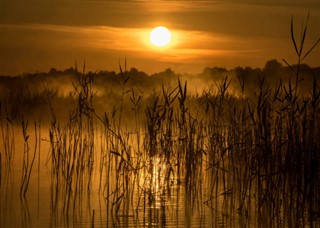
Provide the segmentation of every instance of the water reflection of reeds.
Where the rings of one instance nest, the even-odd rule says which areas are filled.
[[[237,98],[228,95],[229,78],[224,78],[215,90],[211,89],[196,97],[187,96],[187,84],[178,80],[176,87],[162,87],[162,91],[156,93],[147,101],[133,92],[126,89],[125,78],[123,76],[123,99],[128,97],[131,101],[134,118],[134,126],[125,128],[124,114],[115,109],[102,117],[95,113],[93,103],[94,93],[89,86],[95,75],[78,74],[79,80],[74,86],[78,96],[78,105],[67,122],[59,122],[52,107],[52,120],[49,130],[50,151],[47,160],[47,166],[50,170],[50,208],[51,224],[96,224],[98,220],[105,219],[107,224],[118,226],[126,226],[143,224],[147,226],[166,226],[183,222],[186,226],[194,226],[195,217],[198,225],[209,226],[237,226],[244,227],[252,225],[277,227],[282,226],[303,226],[316,224],[319,216],[319,180],[318,176],[319,152],[319,88],[315,77],[315,86],[310,96],[301,97],[295,96],[294,90],[286,87],[280,83],[277,88],[271,89],[264,84],[263,77],[260,81],[260,92],[255,100],[247,97]],[[22,120],[22,136],[24,142],[21,190],[21,218],[26,226],[31,223],[28,202],[25,198],[30,178],[35,169],[32,168],[38,152],[38,195],[40,178],[40,123],[34,125],[33,135],[29,133],[27,121]],[[10,144],[15,141],[14,128],[6,118],[1,119],[2,139],[5,151],[0,167],[7,167],[2,175],[1,192],[10,185],[10,173],[14,158],[14,147]],[[106,215],[98,214],[99,209],[90,205],[95,194],[99,194],[100,206],[104,204],[106,208]],[[145,110],[141,109],[142,102],[146,102]]]
[[[245,97],[245,81],[239,78],[242,94],[236,98],[228,93],[230,81],[226,76],[220,83],[198,95],[188,95],[187,82],[183,82],[178,79],[176,86],[165,86],[148,97],[144,97],[128,86],[130,74],[120,68],[121,72],[118,82],[121,93],[118,105],[101,115],[96,112],[94,105],[95,92],[92,86],[95,73],[84,74],[77,71],[77,82],[73,83],[77,104],[66,121],[59,121],[52,102],[53,96],[47,91],[47,98],[51,114],[48,143],[51,145],[46,164],[50,174],[50,225],[55,226],[97,225],[123,226],[177,226],[181,225],[189,227],[314,227],[319,224],[320,210],[320,177],[319,172],[320,130],[319,105],[320,91],[318,78],[314,74],[312,91],[308,94],[301,94],[299,88],[300,79],[299,70],[302,50],[296,48],[299,59],[298,68],[292,68],[296,81],[285,84],[280,81],[275,88],[270,88],[265,82],[265,77],[259,76],[259,91],[255,97]],[[2,200],[9,192],[13,181],[12,177],[16,142],[15,130],[16,114],[14,110],[10,113],[4,107],[1,111],[1,131],[2,149],[0,156],[1,224],[3,220],[3,206],[10,209],[12,205],[12,198]],[[40,123],[34,127],[34,137],[28,134],[28,122],[22,119],[22,135],[24,148],[22,152],[22,174],[20,190],[21,200],[21,218],[23,226],[32,225],[27,198],[26,200],[33,165],[38,152],[38,196],[40,183],[40,146],[41,132]],[[126,113],[124,107],[126,98],[131,102],[132,113]],[[92,207],[92,200],[98,195],[99,206]],[[101,212],[105,205],[105,215]]]

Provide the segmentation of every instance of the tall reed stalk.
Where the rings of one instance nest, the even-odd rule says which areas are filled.
[[[14,125],[17,115],[17,108],[13,108],[9,114],[9,112],[6,106],[4,106],[4,110],[2,110],[2,104],[0,101],[0,119],[1,137],[4,148],[5,163],[7,168],[6,169],[9,174],[10,171],[14,160],[15,152],[15,140]]]
[[[29,137],[27,130],[28,126],[28,122],[25,122],[24,118],[22,118],[22,132],[24,143],[23,157],[22,164],[22,175],[21,180],[20,195],[21,197],[25,197],[28,189],[31,175],[38,148],[38,144],[39,138],[38,140],[37,126],[35,122],[34,124],[35,140],[35,144],[33,152],[33,154],[30,154]],[[38,153],[40,153],[39,150]]]
[[[77,82],[73,83],[76,97],[78,102],[76,108],[72,110],[68,121],[62,126],[58,121],[54,112],[54,107],[50,106],[52,114],[52,120],[49,133],[50,137],[51,155],[50,153],[51,167],[52,196],[51,200],[53,212],[59,208],[59,202],[62,202],[63,214],[67,220],[71,212],[74,216],[78,216],[81,210],[83,201],[87,202],[91,189],[91,182],[94,160],[94,138],[95,136],[93,122],[93,101],[94,93],[92,83],[95,73],[85,74],[85,64],[82,73],[76,71],[76,76]],[[49,104],[52,104],[52,97],[48,96],[49,100]],[[84,198],[87,192],[87,198]]]

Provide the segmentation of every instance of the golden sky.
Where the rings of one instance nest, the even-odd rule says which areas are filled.
[[[85,59],[88,70],[119,70],[119,63],[124,63],[126,58],[128,68],[134,67],[151,74],[170,67],[177,72],[183,73],[187,72],[191,73],[200,72],[206,67],[217,66],[231,68],[238,66],[263,67],[267,60],[284,58],[291,63],[296,63],[296,58],[290,36],[290,21],[293,16],[296,27],[296,35],[300,37],[301,28],[310,9],[307,49],[320,37],[320,0],[278,0],[266,1],[260,0],[178,1],[162,0],[146,1],[142,0],[116,1],[63,0],[59,1],[47,0],[1,0],[0,5],[0,57],[0,75],[14,75],[26,72],[47,71],[51,68],[63,69],[74,66],[76,60],[80,65]],[[163,25],[170,29],[172,34],[172,42],[164,48],[156,48],[150,44],[149,39],[150,30],[157,25]],[[312,66],[320,66],[320,49],[319,47],[304,61]]]

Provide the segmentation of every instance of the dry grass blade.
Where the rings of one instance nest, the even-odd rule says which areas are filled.
[[[291,19],[291,37],[295,50],[297,55],[300,56],[300,53],[299,53],[297,45],[295,40],[294,33],[293,16]]]
[[[312,51],[320,42],[320,37],[314,44],[306,53],[301,59],[302,62]]]
[[[309,22],[310,11],[309,11],[307,16],[306,23],[304,27],[304,28],[301,39],[300,43],[300,47],[299,56],[301,56],[303,49],[303,47],[304,45],[307,32],[308,20]]]

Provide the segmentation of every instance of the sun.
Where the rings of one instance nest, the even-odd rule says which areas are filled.
[[[150,34],[150,42],[154,45],[159,47],[163,47],[169,44],[171,40],[171,34],[169,30],[165,27],[161,26],[156,26],[158,27],[153,28]]]

